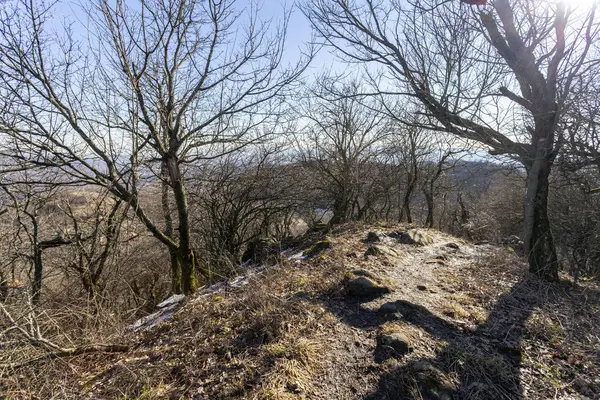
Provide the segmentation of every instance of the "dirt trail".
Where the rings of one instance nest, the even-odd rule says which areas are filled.
[[[9,377],[5,385],[14,388],[12,398],[123,399],[359,399],[363,400],[408,399],[448,400],[455,399],[600,399],[600,286],[588,281],[575,288],[567,283],[547,284],[527,275],[524,262],[507,248],[472,244],[433,230],[421,232],[430,236],[433,242],[424,246],[407,245],[392,237],[402,226],[369,226],[348,224],[329,232],[322,250],[306,258],[301,251],[325,236],[315,235],[302,247],[287,251],[277,266],[255,268],[242,277],[207,288],[194,298],[182,300],[159,321],[129,335],[132,351],[115,355],[100,354],[57,360]],[[349,297],[348,282],[357,270],[371,275],[392,289],[388,294],[373,298]],[[369,231],[376,231],[380,238],[376,255],[363,255],[372,244],[364,242]],[[395,313],[379,313],[384,303],[392,303]],[[406,351],[390,345],[389,338],[400,340]],[[48,380],[38,378],[43,370]]]

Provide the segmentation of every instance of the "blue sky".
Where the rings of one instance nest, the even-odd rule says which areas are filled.
[[[309,22],[298,8],[293,1],[285,0],[258,0],[261,7],[259,13],[262,19],[266,20],[281,21],[284,16],[284,10],[292,10],[289,25],[285,57],[285,62],[294,63],[300,56],[300,51],[304,49],[311,40],[311,28]],[[74,22],[73,28],[75,35],[85,40],[87,33],[87,18],[80,4],[86,4],[87,0],[59,0],[54,9],[55,20],[57,24],[67,21]],[[308,75],[317,75],[335,66],[338,71],[346,67],[335,60],[335,56],[326,48],[320,51],[307,72]],[[241,9],[250,6],[250,0],[236,0],[237,6]],[[136,4],[139,0],[130,0],[131,4]]]

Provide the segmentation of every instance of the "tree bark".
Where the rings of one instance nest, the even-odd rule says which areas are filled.
[[[549,178],[554,157],[548,154],[540,154],[539,150],[535,159],[527,165],[527,189],[525,206],[524,239],[524,248],[530,267],[530,272],[549,281],[558,281],[558,260],[552,234],[548,211]]]
[[[181,267],[181,284],[182,292],[187,295],[192,294],[196,291],[197,287],[195,276],[195,270],[196,264],[191,242],[191,237],[187,197],[179,166],[176,157],[169,157],[167,161],[167,166],[172,184],[174,197],[177,211],[179,225],[178,229],[179,235],[179,242],[177,254],[179,263]]]
[[[408,185],[406,191],[404,195],[399,220],[401,223],[404,218],[405,215],[407,223],[413,223],[412,213],[410,207],[410,201],[415,187],[416,181],[410,173],[407,180]]]
[[[346,188],[343,188],[341,198],[335,199],[333,207],[333,215],[330,221],[330,224],[333,225],[346,222],[348,218],[349,205],[348,192]]]
[[[433,194],[433,190],[431,192],[424,188],[423,192],[426,200],[427,208],[427,214],[425,223],[425,227],[432,228],[434,224],[434,210],[435,206]]]
[[[169,179],[169,174],[164,161],[161,167],[161,172],[162,180],[161,184],[162,208],[165,225],[164,234],[173,239],[174,228],[173,230],[173,219],[171,213],[171,207],[169,203],[169,193],[170,187],[168,179]],[[171,246],[169,248],[171,268],[171,290],[173,294],[179,294],[182,292],[181,283],[181,266],[179,260],[177,249]]]
[[[33,240],[35,240],[33,252],[34,275],[32,285],[32,300],[33,304],[39,304],[41,293],[42,282],[43,276],[43,270],[42,251],[37,242],[37,238]]]

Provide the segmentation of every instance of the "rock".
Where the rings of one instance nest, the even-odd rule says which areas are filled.
[[[385,348],[392,350],[398,355],[404,355],[408,353],[414,351],[407,337],[399,332],[391,332],[393,333],[381,334],[378,338],[378,344]]]
[[[378,256],[382,254],[381,250],[376,246],[369,246],[367,250],[365,251],[364,255],[365,257],[372,256]]]
[[[432,244],[433,240],[429,234],[423,233],[416,229],[411,229],[404,232],[396,232],[388,236],[397,239],[400,243],[404,244],[413,245],[423,246]]]
[[[331,243],[327,238],[323,240],[316,243],[312,246],[304,251],[303,255],[307,257],[312,257],[324,250],[331,248]]]
[[[446,247],[457,250],[459,249],[459,245],[455,243],[451,242],[444,245],[444,247]]]
[[[421,291],[423,291],[427,290],[427,287],[424,285],[417,285],[417,289]]]
[[[279,248],[278,243],[276,239],[272,237],[258,237],[249,242],[242,256],[242,262],[252,261],[255,262],[262,262],[266,260],[270,254]]]
[[[434,258],[432,259],[425,260],[425,263],[428,264],[438,264],[443,266],[447,264],[442,260],[438,258]]]
[[[502,240],[502,244],[506,245],[510,248],[508,249],[518,252],[522,252],[524,246],[524,242],[517,236],[516,235],[512,235]]]
[[[425,360],[420,360],[415,363],[411,367],[413,371],[418,372],[424,372],[429,370],[433,370],[436,368],[429,361]]]
[[[378,308],[378,313],[383,316],[388,320],[400,320],[404,319],[404,314],[402,313],[403,309],[400,301],[396,301],[392,302],[387,302],[381,305],[379,309]]]
[[[302,393],[303,391],[302,387],[298,382],[292,381],[293,382],[288,382],[286,385],[286,389],[290,392],[296,394]]]
[[[376,232],[372,231],[368,232],[365,242],[369,243],[378,242],[380,241],[380,237],[379,236]]]
[[[446,378],[443,372],[428,361],[422,360],[416,363],[412,366],[412,370],[416,373],[416,377],[419,383],[420,390],[423,399],[434,400],[453,400],[456,390]]]
[[[361,276],[373,279],[373,280],[377,281],[378,279],[375,275],[368,271],[363,269],[356,269],[358,270],[353,270],[350,275],[351,277],[356,276]]]
[[[522,242],[520,238],[519,237],[515,235],[512,235],[502,240],[502,244],[508,245],[512,245],[517,244],[520,242]]]
[[[378,312],[379,313],[385,315],[393,314],[401,312],[397,304],[397,302],[386,302],[379,307]]]
[[[363,297],[374,297],[382,295],[392,291],[386,286],[381,285],[376,282],[368,277],[361,276],[350,280],[347,283],[347,292],[350,296]]]
[[[443,310],[442,313],[443,314],[449,317],[454,318],[456,316],[456,312],[453,310],[448,308],[448,309]]]
[[[393,249],[386,246],[378,245],[373,245],[368,248],[364,254],[365,257],[372,256],[377,256],[386,255],[394,257],[398,256],[398,253]]]

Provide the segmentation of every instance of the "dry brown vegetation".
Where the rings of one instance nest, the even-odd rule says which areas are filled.
[[[464,399],[515,398],[596,398],[600,393],[599,332],[600,318],[599,287],[592,281],[576,286],[543,282],[527,273],[525,264],[509,250],[488,245],[477,246],[433,230],[428,233],[435,242],[425,247],[406,246],[384,237],[381,246],[392,250],[380,255],[363,257],[368,245],[363,241],[368,231],[391,232],[401,228],[394,225],[367,226],[346,223],[327,235],[332,247],[305,260],[289,259],[251,275],[248,285],[201,290],[198,296],[188,298],[172,317],[140,333],[123,332],[119,340],[132,346],[128,352],[116,354],[90,354],[44,361],[15,371],[4,370],[1,389],[7,398],[217,399],[221,398],[274,399],[296,398],[317,399],[416,399],[442,399],[445,394]],[[349,271],[364,270],[393,286],[393,292],[380,298],[361,300],[347,296],[345,285]],[[411,343],[412,351],[402,357],[376,344],[379,334],[399,331]],[[376,311],[381,303],[399,300],[402,317],[386,319]],[[444,263],[426,263],[437,255]],[[444,246],[449,242],[458,243],[458,250]]]

